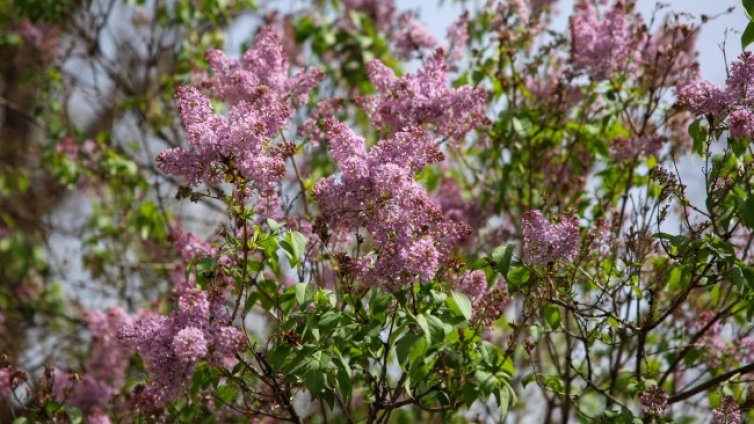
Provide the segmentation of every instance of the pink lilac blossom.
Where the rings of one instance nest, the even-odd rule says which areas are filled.
[[[309,116],[298,129],[298,135],[309,139],[313,146],[316,147],[321,143],[326,141],[327,132],[323,127],[324,122],[329,118],[334,117],[336,112],[344,106],[346,100],[338,98],[325,100],[319,103],[312,111]]]
[[[442,49],[438,49],[426,59],[423,68],[416,72],[397,77],[393,71],[380,61],[374,60],[366,64],[369,77],[377,92],[374,96],[359,99],[360,104],[375,127],[387,129],[394,132],[417,126],[428,127],[441,136],[446,137],[455,142],[462,140],[471,130],[488,125],[489,121],[484,114],[487,94],[481,87],[473,88],[467,85],[454,89],[448,87],[447,74],[447,66]]]
[[[474,271],[467,271],[459,278],[454,282],[454,289],[468,296],[471,301],[475,304],[483,297],[487,290],[488,286],[485,273],[481,270],[476,270]]]
[[[714,367],[718,365],[724,356],[728,354],[730,350],[728,345],[722,337],[722,332],[723,326],[718,320],[707,328],[704,333],[698,341],[696,345],[705,351],[705,359],[710,366]],[[703,311],[698,317],[694,325],[696,331],[701,331],[715,318],[715,312],[711,311]]]
[[[639,30],[642,24],[640,18],[629,13],[623,2],[617,0],[612,8],[601,18],[597,10],[589,0],[582,0],[577,3],[575,12],[570,19],[571,45],[571,58],[575,71],[585,71],[593,80],[598,81],[610,79],[615,73],[631,72],[634,68],[638,59],[636,46],[641,45],[645,34]]]
[[[272,28],[264,28],[252,48],[245,53],[240,63],[215,50],[209,51],[206,55],[214,76],[203,84],[214,96],[230,105],[227,116],[218,115],[214,111],[209,97],[192,87],[180,87],[177,92],[175,102],[187,134],[187,139],[194,149],[173,148],[163,152],[157,158],[157,167],[163,173],[183,179],[189,187],[200,184],[215,185],[223,181],[224,177],[230,176],[239,182],[237,173],[254,184],[263,194],[268,193],[284,177],[286,148],[270,143],[284,129],[294,112],[291,100],[304,101],[308,92],[317,85],[324,75],[318,70],[302,71],[290,78],[288,62],[279,38]]]
[[[718,119],[727,113],[727,106],[730,100],[727,94],[723,88],[706,80],[696,80],[680,88],[677,93],[679,104],[696,115],[706,114]]]
[[[501,279],[497,284],[493,284],[491,289],[483,296],[479,298],[474,306],[474,314],[473,321],[488,329],[492,327],[493,323],[499,319],[503,314],[507,306],[510,302],[510,297],[508,292],[507,281]]]
[[[394,0],[344,0],[344,15],[350,20],[349,13],[352,11],[357,11],[363,13],[370,18],[376,30],[381,31],[385,31],[389,30],[395,18],[396,8]]]
[[[449,44],[447,51],[448,52],[447,59],[451,66],[451,70],[455,70],[458,63],[463,59],[467,45],[469,41],[468,24],[469,13],[465,11],[460,17],[447,28],[446,34]]]
[[[184,261],[188,262],[195,257],[206,257],[215,255],[218,251],[208,243],[201,240],[191,233],[185,233],[178,228],[174,228],[170,236],[170,240],[181,255]]]
[[[722,400],[720,406],[712,411],[712,419],[711,424],[741,424],[741,411],[734,398],[731,396],[725,395]]]
[[[479,230],[484,223],[486,215],[481,206],[478,202],[472,199],[466,200],[461,196],[461,191],[453,178],[443,178],[435,191],[433,199],[444,215],[445,219],[466,224],[473,230]],[[461,244],[466,248],[475,240],[473,233],[461,240]]]
[[[376,284],[392,289],[409,283],[417,279],[430,280],[462,236],[467,232],[465,225],[443,219],[441,212],[429,197],[425,189],[414,180],[415,175],[428,164],[440,161],[443,156],[434,141],[420,127],[395,133],[367,151],[364,138],[356,134],[345,124],[331,118],[324,124],[331,153],[340,170],[340,175],[334,175],[319,181],[313,189],[313,193],[320,206],[322,217],[331,229],[339,233],[351,232],[365,227],[375,248],[375,255],[366,255],[358,260],[358,273],[367,283]]]
[[[754,112],[747,109],[735,109],[729,116],[728,120],[730,136],[736,138],[742,138],[751,139],[754,134]]]
[[[650,136],[632,137],[628,138],[618,137],[614,140],[610,147],[610,154],[616,162],[621,163],[635,159],[639,156],[648,156],[657,155],[663,144],[663,138],[657,135],[648,135]]]
[[[98,311],[87,311],[85,318],[88,330],[92,333],[92,341],[89,357],[82,369],[82,375],[76,378],[67,372],[58,369],[54,369],[53,391],[57,400],[81,409],[85,414],[89,414],[108,405],[113,397],[117,395],[126,379],[126,372],[132,352],[121,345],[117,335],[121,328],[132,323],[131,317],[121,308],[113,308],[106,312]]]
[[[398,26],[392,37],[396,55],[399,59],[410,60],[414,52],[421,54],[423,50],[432,48],[436,46],[437,42],[432,34],[421,22],[414,18],[410,12],[405,12],[400,15],[398,19]]]
[[[523,246],[525,260],[530,264],[545,266],[559,260],[570,261],[574,259],[578,253],[580,242],[578,217],[572,216],[564,217],[559,224],[551,224],[547,222],[540,211],[534,210],[525,213],[523,217]]]
[[[642,412],[645,417],[661,417],[667,412],[668,406],[668,399],[667,395],[663,389],[656,386],[652,386],[642,393],[640,397],[640,401],[642,408]]]
[[[728,77],[726,80],[726,93],[731,100],[741,105],[749,105],[754,98],[754,53],[749,51],[745,51],[738,56],[738,60],[732,63]]]
[[[242,332],[229,324],[229,316],[225,313],[222,294],[212,294],[194,288],[186,290],[180,297],[176,309],[166,316],[146,312],[134,322],[122,328],[118,336],[124,344],[138,353],[143,359],[151,379],[144,391],[140,395],[139,401],[142,406],[148,409],[159,407],[179,394],[185,387],[198,359],[203,358],[217,366],[225,365],[233,355],[244,348],[246,340]]]
[[[195,363],[206,355],[208,350],[207,342],[204,337],[204,333],[200,329],[193,327],[188,327],[179,331],[173,339],[173,347],[176,357],[180,360],[186,363]]]
[[[699,32],[699,28],[694,28],[682,23],[673,23],[666,21],[658,31],[648,38],[646,43],[641,48],[641,62],[644,68],[645,77],[650,78],[649,83],[682,87],[698,79],[700,75],[699,65],[696,59],[696,44]]]

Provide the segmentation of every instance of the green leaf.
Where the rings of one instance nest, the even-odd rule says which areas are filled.
[[[505,249],[503,254],[499,261],[496,262],[495,268],[502,276],[507,277],[508,272],[510,267],[514,246],[509,244]]]
[[[423,339],[422,336],[417,335],[412,333],[408,333],[399,340],[398,341],[395,346],[396,356],[398,363],[402,366],[407,363],[410,354],[419,341]]]
[[[416,322],[422,330],[424,334],[426,337],[428,343],[431,343],[432,339],[431,338],[431,334],[428,322],[426,317],[422,314],[418,314],[416,317]]]
[[[286,235],[284,240],[280,241],[280,245],[284,250],[292,267],[294,267],[298,265],[303,257],[307,240],[303,234],[295,231],[289,231]]]
[[[552,329],[557,329],[560,325],[561,318],[559,308],[555,305],[551,304],[547,304],[541,309],[540,313],[543,319],[549,324]]]
[[[467,321],[471,319],[472,315],[472,306],[471,302],[467,296],[461,293],[453,291],[452,294],[452,298],[454,301],[455,305],[460,313]]]
[[[729,270],[726,274],[727,279],[733,284],[742,292],[747,286],[747,282],[741,270],[738,266],[735,266]]]
[[[297,302],[301,305],[309,304],[313,298],[314,292],[314,288],[311,284],[305,283],[299,283],[295,285],[295,294]]]
[[[754,19],[754,0],[742,0],[742,4],[744,8],[744,10],[747,16],[750,20]]]
[[[751,21],[747,26],[743,32],[741,37],[742,49],[745,50],[754,40],[754,21]]]
[[[754,196],[752,196],[743,201],[739,206],[739,217],[743,225],[750,229],[754,229]]]
[[[703,151],[704,142],[705,138],[705,133],[701,125],[701,118],[700,118],[693,121],[689,126],[688,130],[689,134],[692,138],[693,142],[692,151],[697,154],[701,154]]]

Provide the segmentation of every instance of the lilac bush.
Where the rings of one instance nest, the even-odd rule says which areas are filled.
[[[250,1],[113,2],[68,6],[60,0],[34,0],[1,6],[8,35],[0,39],[8,64],[0,67],[1,109],[0,194],[0,422],[29,423],[265,422],[324,423],[456,422],[741,423],[754,418],[750,373],[754,372],[754,150],[754,55],[745,49],[754,41],[754,21],[741,35],[741,53],[731,58],[724,86],[701,78],[696,44],[703,25],[718,15],[695,17],[658,5],[650,19],[641,14],[634,0],[577,0],[570,11],[556,1],[491,1],[468,5],[448,28],[435,28],[393,0],[293,2],[289,8]],[[225,36],[244,28],[241,52],[226,51]],[[553,29],[558,14],[567,14],[568,29]],[[753,17],[754,2],[742,1],[743,12]]]

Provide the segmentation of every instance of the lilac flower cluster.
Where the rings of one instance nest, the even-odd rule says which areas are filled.
[[[132,351],[123,348],[117,336],[120,329],[132,323],[131,317],[121,308],[113,308],[106,312],[98,311],[88,311],[85,318],[87,326],[92,335],[92,342],[89,357],[82,369],[83,373],[78,377],[56,368],[53,374],[53,389],[55,396],[59,401],[81,409],[87,416],[95,415],[108,405],[126,380],[126,372]]]
[[[341,172],[319,181],[312,191],[320,206],[323,219],[335,231],[348,232],[365,227],[372,240],[378,255],[362,257],[359,262],[360,274],[365,281],[391,288],[411,282],[416,279],[430,280],[459,239],[466,231],[466,225],[444,220],[441,212],[429,197],[425,189],[413,179],[415,174],[429,164],[440,161],[443,156],[436,144],[425,131],[418,127],[395,133],[367,151],[364,138],[357,135],[346,125],[331,118],[324,124],[331,153]]]
[[[741,411],[734,398],[727,395],[722,398],[720,406],[712,411],[712,424],[741,424]]]
[[[477,270],[473,271],[467,271],[459,278],[454,282],[454,289],[464,294],[469,297],[471,301],[475,304],[482,298],[487,291],[488,286],[485,273],[481,270]]]
[[[578,217],[572,216],[563,217],[559,224],[550,224],[537,209],[524,213],[522,226],[523,232],[523,248],[525,260],[530,264],[535,265],[546,266],[559,260],[570,261],[574,259],[579,251],[580,241]]]
[[[390,27],[395,19],[396,7],[393,0],[344,0],[344,10],[347,18],[351,11],[357,11],[365,14],[372,22],[376,30],[381,31],[387,31]]]
[[[570,21],[571,43],[571,58],[575,71],[585,71],[593,80],[598,81],[609,79],[616,73],[621,72],[631,71],[638,61],[638,51],[635,47],[643,42],[644,33],[639,30],[640,21],[628,12],[626,5],[620,1],[616,1],[612,8],[601,18],[596,7],[589,0],[579,0]]]
[[[187,138],[193,149],[174,148],[163,152],[157,157],[158,169],[167,174],[184,179],[187,185],[194,186],[199,184],[216,185],[228,177],[242,183],[249,181],[263,193],[270,191],[274,184],[282,179],[286,170],[284,161],[287,149],[270,142],[284,129],[294,112],[290,102],[305,100],[308,92],[318,84],[324,75],[318,70],[302,71],[290,77],[288,62],[279,37],[271,28],[263,28],[253,47],[244,54],[240,63],[228,57],[222,51],[212,50],[206,54],[214,77],[206,81],[203,87],[219,99],[230,105],[227,116],[216,115],[209,97],[193,87],[182,87],[177,91],[175,103],[187,133]]]
[[[398,27],[392,36],[396,57],[405,60],[409,60],[414,52],[420,52],[425,49],[430,49],[436,46],[437,42],[435,38],[423,24],[414,18],[410,12],[403,12],[398,19]]]
[[[742,53],[732,65],[724,88],[704,80],[695,80],[680,88],[677,93],[679,104],[696,115],[704,115],[716,122],[722,122],[728,115],[728,125],[731,137],[742,138],[749,138],[754,137],[754,112],[750,109],[754,96],[754,53],[746,51]]]
[[[473,230],[477,230],[484,224],[486,217],[486,213],[482,209],[480,204],[472,199],[466,200],[461,196],[460,189],[453,178],[444,178],[438,186],[434,194],[433,199],[440,209],[447,220],[453,221],[466,224]],[[473,233],[461,240],[461,244],[467,248],[474,240]]]
[[[614,160],[619,163],[627,162],[641,156],[645,156],[657,155],[663,144],[663,138],[657,135],[648,135],[650,136],[632,137],[628,138],[618,137],[614,140],[610,147],[610,153]]]
[[[645,417],[661,417],[667,412],[668,406],[668,399],[667,395],[663,389],[656,386],[652,386],[645,390],[640,397],[640,401],[642,408],[642,412]]]
[[[395,132],[414,127],[423,127],[431,129],[437,134],[456,142],[462,140],[469,131],[488,125],[489,121],[484,114],[487,93],[480,87],[463,86],[456,89],[448,88],[447,75],[448,70],[442,49],[438,49],[425,60],[423,68],[414,74],[410,73],[398,78],[391,69],[377,59],[366,64],[370,80],[376,89],[377,95],[359,99],[360,104],[375,127]]]
[[[229,324],[230,319],[224,308],[222,295],[218,294],[211,295],[207,292],[196,289],[188,289],[180,296],[176,309],[166,316],[146,312],[134,322],[122,328],[118,336],[124,344],[139,354],[144,361],[151,378],[147,387],[140,395],[139,401],[141,406],[147,409],[159,407],[179,394],[186,385],[198,361],[204,359],[216,366],[222,366],[246,346],[246,338],[242,332]]]
[[[449,44],[447,51],[448,51],[448,61],[452,64],[457,64],[464,56],[469,39],[468,27],[469,23],[468,20],[469,16],[468,12],[465,12],[446,29],[446,34]]]

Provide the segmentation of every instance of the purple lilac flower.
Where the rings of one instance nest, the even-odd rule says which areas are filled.
[[[730,136],[736,138],[745,138],[750,139],[754,134],[754,112],[747,109],[737,109],[731,113],[728,119],[730,132]]]
[[[574,68],[578,71],[584,71],[596,81],[607,80],[615,74],[633,70],[637,61],[637,50],[635,46],[640,45],[643,40],[643,34],[637,30],[641,24],[636,17],[628,12],[625,5],[621,1],[617,1],[604,17],[600,18],[597,10],[590,1],[582,0],[577,3],[576,10],[570,20],[571,42],[571,57]]]
[[[188,289],[179,298],[177,308],[168,315],[145,313],[134,322],[122,328],[118,336],[124,344],[138,353],[143,359],[150,376],[149,384],[139,397],[140,404],[147,409],[155,408],[176,397],[185,387],[198,359],[205,358],[212,364],[218,366],[224,365],[230,357],[245,347],[246,339],[242,332],[230,325],[228,316],[224,309],[221,295],[210,296],[207,292],[196,289]]]
[[[468,296],[472,302],[476,303],[478,301],[483,297],[487,290],[488,286],[485,273],[481,270],[476,270],[474,271],[466,271],[454,284],[456,290]]]
[[[662,137],[655,135],[625,138],[617,137],[610,146],[610,153],[614,160],[620,163],[632,160],[641,155],[648,155],[646,156],[656,155],[663,145],[663,141]]]
[[[53,392],[58,400],[72,406],[79,408],[86,414],[106,406],[119,391],[126,379],[126,372],[132,351],[121,345],[118,335],[120,329],[132,323],[131,317],[121,308],[113,308],[106,312],[100,311],[88,311],[85,317],[88,329],[92,335],[92,342],[89,357],[83,367],[81,376],[77,378],[62,370],[55,369],[53,375]]]
[[[271,28],[264,28],[252,48],[245,53],[240,63],[228,57],[222,51],[212,50],[206,54],[214,77],[205,82],[205,88],[220,100],[227,102],[230,106],[226,116],[215,114],[209,97],[192,87],[182,87],[177,90],[175,103],[182,120],[191,149],[175,148],[164,151],[157,158],[158,169],[166,174],[181,178],[191,187],[200,184],[215,185],[223,181],[227,174],[237,179],[235,170],[263,194],[269,192],[285,175],[285,150],[269,142],[283,130],[295,111],[291,105],[292,100],[305,101],[307,93],[318,84],[324,75],[318,70],[302,71],[290,77],[288,62],[279,37]]]
[[[448,88],[447,75],[447,67],[442,49],[438,49],[424,61],[424,67],[414,74],[410,73],[398,78],[393,71],[380,61],[374,60],[366,64],[370,80],[377,90],[377,95],[359,99],[360,103],[373,125],[395,132],[401,131],[412,127],[421,126],[432,130],[437,134],[456,142],[461,141],[469,131],[488,125],[489,121],[484,114],[487,93],[480,87],[463,86],[456,89]]]
[[[396,57],[405,60],[410,59],[415,51],[421,53],[425,49],[430,49],[436,46],[437,42],[431,33],[421,22],[414,18],[410,12],[405,12],[400,15],[398,21],[398,28],[393,34],[392,38],[396,53]]]
[[[186,327],[178,332],[173,339],[172,343],[174,352],[177,358],[186,363],[195,363],[206,355],[208,350],[207,342],[204,337],[204,333],[200,329],[193,327]]]
[[[379,31],[387,31],[392,24],[395,18],[396,9],[394,0],[344,0],[344,13],[347,18],[350,11],[357,11],[363,13],[369,17],[374,25],[375,29]]]
[[[545,266],[558,260],[571,261],[578,254],[580,242],[578,217],[572,216],[564,217],[559,224],[551,224],[546,221],[540,211],[534,210],[523,214],[523,238],[525,259],[531,264]]]
[[[642,393],[640,400],[643,415],[647,417],[660,417],[666,414],[668,406],[668,399],[667,395],[663,389],[656,386],[652,386]]]
[[[441,160],[443,156],[435,143],[424,130],[417,128],[396,132],[367,151],[364,138],[354,133],[347,125],[331,118],[324,124],[331,153],[340,170],[340,175],[329,177],[319,181],[312,191],[319,204],[324,222],[337,233],[346,233],[365,227],[375,247],[375,254],[362,257],[356,267],[364,281],[392,289],[414,281],[415,279],[430,280],[450,251],[467,231],[464,224],[444,220],[441,212],[429,197],[425,189],[414,179],[415,175],[427,165]]]
[[[448,27],[446,31],[446,36],[449,43],[447,60],[451,63],[453,68],[455,68],[457,63],[463,59],[467,45],[469,41],[468,22],[469,12],[464,12],[461,16]]]
[[[725,115],[727,111],[728,104],[730,100],[727,93],[722,87],[705,80],[696,80],[680,88],[677,94],[680,105],[686,109],[697,115],[707,114],[713,117],[718,118]]]
[[[712,411],[712,424],[741,424],[741,411],[734,398],[726,395],[722,400],[720,406]]]

